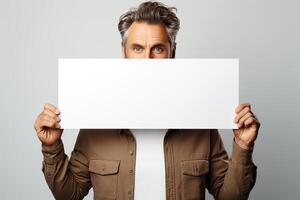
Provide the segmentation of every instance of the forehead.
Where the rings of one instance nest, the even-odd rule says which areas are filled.
[[[166,29],[164,25],[160,23],[155,24],[151,24],[144,22],[133,22],[129,29],[128,30],[127,40],[129,43],[132,42],[145,42],[149,41],[162,42],[168,42],[168,35]]]

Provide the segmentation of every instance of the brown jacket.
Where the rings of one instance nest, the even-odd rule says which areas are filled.
[[[87,194],[90,188],[93,187],[94,193],[94,199],[100,200],[105,199],[133,199],[134,190],[135,162],[135,140],[133,135],[129,129],[80,129],[78,137],[74,149],[69,160],[64,151],[63,144],[61,140],[55,146],[46,146],[42,145],[42,150],[44,157],[43,166],[42,170],[48,185],[56,199],[83,199]],[[205,187],[217,199],[232,200],[247,199],[250,192],[255,183],[256,175],[256,167],[252,161],[252,150],[246,150],[241,148],[233,141],[232,157],[229,159],[217,129],[169,129],[164,140],[165,171],[166,177],[166,200],[178,200],[182,199],[187,200],[205,199]]]

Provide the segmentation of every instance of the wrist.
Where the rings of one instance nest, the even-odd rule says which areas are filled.
[[[237,142],[233,141],[232,157],[231,157],[233,161],[244,165],[250,164],[252,162],[252,158],[253,148],[249,149],[245,149],[238,144]]]
[[[53,143],[51,144],[47,143],[43,143],[42,141],[42,151],[47,152],[54,152],[58,150],[56,149],[60,149],[63,145],[62,146],[62,142],[61,138],[59,139]]]
[[[61,141],[60,140],[62,139],[59,139],[51,143],[43,142],[42,140],[42,146],[44,146],[48,148],[51,148],[51,146],[57,146]]]
[[[242,148],[248,150],[253,148],[254,144],[254,142],[248,142],[250,143],[245,142],[242,140],[238,138],[234,137],[234,140],[237,145]]]
[[[47,164],[53,164],[60,160],[65,156],[63,144],[61,139],[60,138],[57,142],[50,146],[44,145],[42,142],[42,151],[44,158],[44,162]]]

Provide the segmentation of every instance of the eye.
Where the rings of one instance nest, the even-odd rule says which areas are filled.
[[[163,52],[163,48],[161,47],[155,47],[153,50],[154,53],[159,54]]]
[[[133,47],[133,51],[137,53],[140,53],[142,50],[142,48],[138,46],[134,46],[136,47]]]

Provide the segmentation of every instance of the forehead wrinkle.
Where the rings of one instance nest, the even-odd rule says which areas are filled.
[[[159,34],[155,35],[149,34],[145,35],[132,35],[128,37],[129,40],[133,40],[138,41],[136,40],[145,41],[149,41],[153,40],[155,41],[159,41],[163,43],[168,42],[168,37],[161,37],[161,35]]]
[[[162,32],[166,33],[162,35],[169,37],[166,29],[163,25],[155,24],[153,25],[145,23],[137,23],[135,22],[129,27],[128,32],[132,34],[132,29],[135,29],[134,33],[136,34],[134,35],[145,37],[143,36],[147,35],[147,37],[152,36],[150,35],[154,35],[154,37],[160,37],[162,34]],[[137,28],[137,26],[142,26],[139,28]],[[156,31],[153,31],[154,30]]]
[[[147,32],[145,33],[138,33],[132,34],[132,33],[127,36],[130,37],[134,37],[138,39],[150,38],[154,38],[165,39],[168,37],[166,35],[162,36],[163,35],[159,33],[155,33]]]

